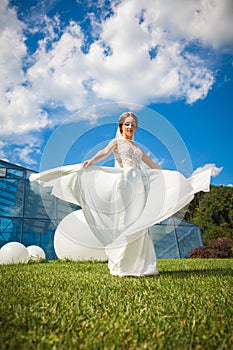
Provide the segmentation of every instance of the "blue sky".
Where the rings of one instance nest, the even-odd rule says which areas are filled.
[[[133,110],[139,116],[140,126],[135,140],[143,146],[150,156],[167,169],[178,169],[188,176],[193,169],[211,162],[224,169],[211,183],[217,185],[233,185],[233,139],[232,135],[233,125],[233,0],[156,0],[93,1],[67,0],[0,0],[0,70],[1,74],[0,117],[0,158],[38,171],[50,167],[79,162],[90,156],[115,135],[116,121],[122,111]],[[106,164],[112,165],[112,159],[108,159]]]

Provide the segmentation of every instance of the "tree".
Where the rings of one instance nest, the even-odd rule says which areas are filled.
[[[211,186],[210,192],[201,192],[196,194],[193,200],[190,204],[185,214],[184,219],[188,221],[192,222],[200,226],[202,233],[204,243],[206,243],[212,239],[224,237],[233,238],[233,187],[217,186]]]

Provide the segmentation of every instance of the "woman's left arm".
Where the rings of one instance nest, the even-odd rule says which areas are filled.
[[[162,168],[161,166],[153,161],[152,160],[149,156],[146,155],[144,151],[142,151],[142,161],[146,164],[151,168],[153,169],[157,169],[161,170]]]

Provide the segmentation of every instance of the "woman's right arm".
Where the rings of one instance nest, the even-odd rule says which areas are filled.
[[[105,148],[99,151],[90,159],[83,162],[83,167],[86,167],[92,165],[97,162],[105,158],[112,152],[113,152],[116,146],[117,139],[116,141],[116,139],[112,139]]]

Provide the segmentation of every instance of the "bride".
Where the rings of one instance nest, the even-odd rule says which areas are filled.
[[[80,164],[58,168],[32,175],[30,180],[39,182],[42,186],[52,186],[52,193],[59,198],[81,206],[87,224],[93,233],[103,245],[108,259],[108,265],[111,275],[128,276],[158,275],[157,264],[154,247],[148,229],[151,226],[164,220],[180,210],[192,200],[197,191],[209,191],[210,176],[216,174],[218,169],[212,165],[204,167],[193,173],[191,177],[187,178],[177,171],[164,170],[149,157],[145,153],[139,146],[134,143],[134,135],[138,126],[138,118],[133,112],[125,112],[120,117],[118,124],[118,137],[110,141],[106,147],[98,152],[91,158]],[[105,158],[112,152],[114,153],[116,166],[114,168],[92,165]],[[147,165],[148,169],[142,170],[141,161]]]

